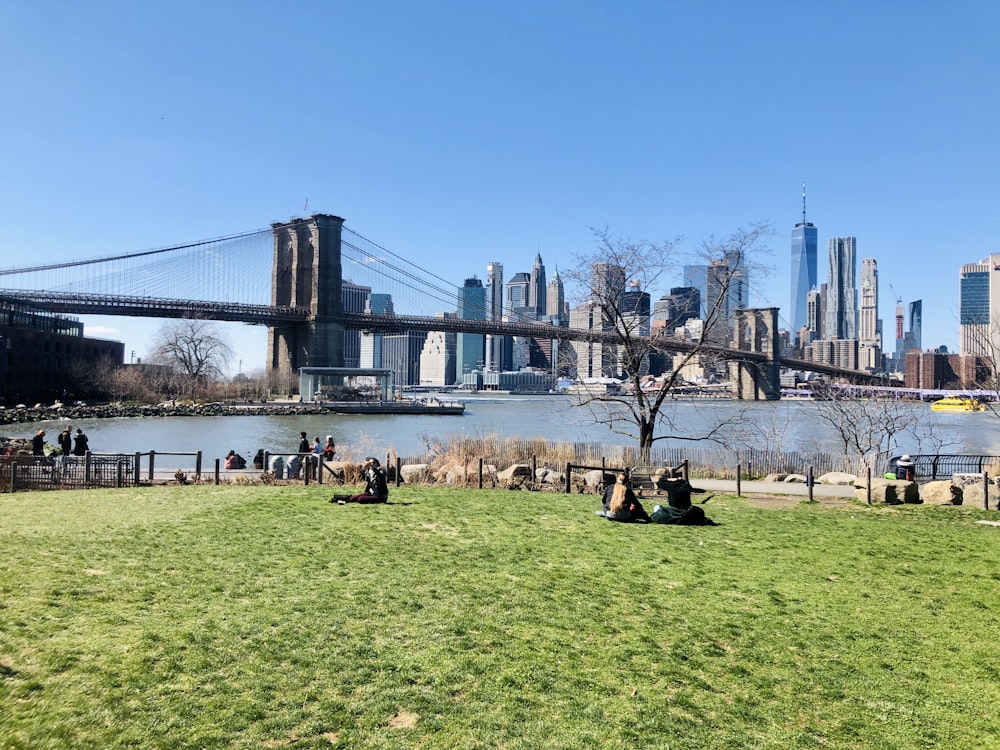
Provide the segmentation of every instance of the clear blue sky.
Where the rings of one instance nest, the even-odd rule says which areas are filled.
[[[0,0],[0,150],[0,218],[4,266],[147,249],[255,229],[304,211],[338,214],[357,232],[457,283],[499,259],[508,274],[527,269],[538,251],[550,270],[593,246],[592,226],[635,239],[689,238],[690,244],[760,221],[771,223],[772,275],[756,282],[752,302],[789,308],[789,230],[801,216],[801,182],[808,182],[809,219],[819,227],[821,281],[825,280],[826,239],[856,235],[859,256],[878,259],[885,332],[893,336],[892,286],[905,300],[924,299],[924,346],[957,345],[958,267],[1000,249],[1000,91],[1000,3],[990,1],[774,2],[423,1],[147,2]],[[87,317],[88,333],[122,340],[141,356],[158,321]],[[264,329],[233,327],[238,355],[247,371],[264,363]]]

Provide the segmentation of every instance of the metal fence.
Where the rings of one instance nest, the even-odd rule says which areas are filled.
[[[138,484],[139,472],[138,454],[88,454],[84,456],[49,457],[17,455],[0,458],[0,487],[5,492],[25,490],[74,489],[133,486]]]
[[[953,473],[971,473],[980,474],[986,471],[993,475],[1000,473],[1000,456],[988,455],[926,454],[928,455],[910,455],[910,459],[914,462],[915,477],[935,480],[941,478],[950,478]],[[889,460],[889,470],[893,470],[901,456],[896,456]]]

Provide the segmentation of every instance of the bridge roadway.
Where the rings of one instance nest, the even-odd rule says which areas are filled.
[[[305,323],[312,312],[307,308],[160,298],[26,290],[0,289],[0,296],[37,309],[68,314],[94,314],[162,318],[200,317],[211,320],[273,326]],[[501,335],[614,344],[620,340],[614,332],[568,328],[533,322],[509,322],[438,317],[351,313],[342,313],[341,321],[346,328],[385,333],[400,333],[412,330]],[[715,344],[701,344],[665,336],[655,336],[651,342],[653,348],[665,351],[688,352],[694,349],[732,361],[768,363],[768,353],[746,351]],[[848,378],[859,384],[884,384],[884,380],[868,373],[844,369],[821,363],[781,356],[778,361],[782,367]]]

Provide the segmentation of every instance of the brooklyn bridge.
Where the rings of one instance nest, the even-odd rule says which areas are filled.
[[[318,213],[249,232],[175,246],[88,259],[0,270],[0,296],[42,310],[79,315],[94,314],[157,318],[197,318],[268,326],[267,370],[285,378],[302,367],[343,367],[345,330],[360,330],[388,334],[409,331],[439,331],[613,344],[620,339],[615,331],[573,328],[517,319],[470,319],[436,314],[455,307],[457,285],[428,271],[346,227],[341,217]],[[775,398],[780,391],[778,380],[781,367],[815,372],[864,384],[878,380],[865,373],[782,356],[777,343],[777,308],[738,312],[746,318],[736,329],[761,326],[764,335],[739,336],[739,346],[698,343],[655,332],[649,345],[666,352],[699,351],[733,363],[755,385],[737,397]],[[393,312],[375,313],[344,309],[344,288],[358,284],[391,296]]]

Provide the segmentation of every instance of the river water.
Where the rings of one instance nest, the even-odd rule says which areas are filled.
[[[384,456],[391,448],[403,457],[423,454],[430,442],[458,436],[543,438],[553,442],[595,442],[627,446],[636,442],[594,421],[589,412],[568,396],[465,395],[466,413],[462,416],[325,415],[305,416],[161,417],[79,420],[71,424],[87,432],[92,450],[99,453],[166,452],[184,453],[202,451],[207,466],[233,449],[250,459],[260,447],[275,453],[296,451],[301,430],[311,438],[333,436],[343,459],[359,459],[366,455]],[[721,432],[722,443],[734,448],[749,447],[805,451],[841,452],[834,429],[817,417],[818,404],[809,401],[739,402],[722,399],[672,401],[666,405],[658,434],[699,436],[726,419],[737,422]],[[940,452],[1000,455],[1000,419],[991,413],[932,413],[928,404],[912,404],[912,408],[921,414],[923,439],[904,434],[899,443],[899,452],[937,452],[939,441],[947,444]],[[28,438],[43,427],[51,444],[66,421],[51,421],[0,427],[0,435]],[[690,441],[670,439],[667,446],[693,445]],[[170,465],[187,466],[187,460],[170,458]]]

